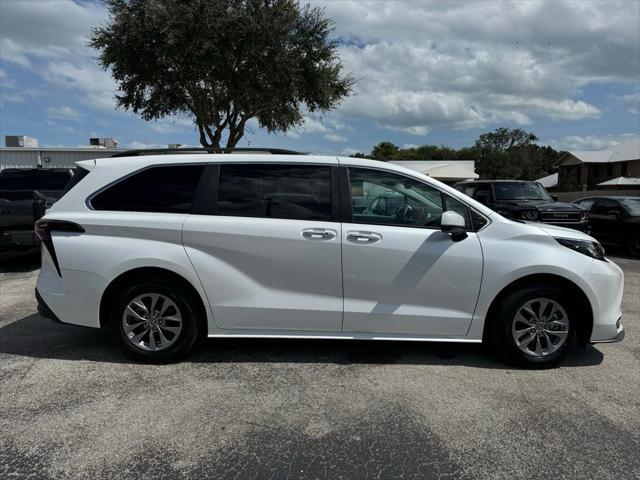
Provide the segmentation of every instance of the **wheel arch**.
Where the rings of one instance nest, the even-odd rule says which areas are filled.
[[[112,280],[102,294],[99,307],[99,324],[101,328],[108,325],[108,320],[109,308],[114,297],[120,288],[137,280],[148,279],[169,279],[181,285],[191,293],[196,304],[197,311],[196,318],[198,322],[199,334],[203,336],[207,335],[207,310],[205,306],[205,301],[191,282],[182,276],[170,270],[159,267],[139,267],[122,273]]]
[[[487,312],[483,328],[483,343],[488,340],[489,326],[497,311],[502,301],[511,293],[527,285],[534,284],[552,285],[566,290],[571,297],[576,299],[576,305],[581,311],[581,319],[577,324],[577,328],[576,332],[578,340],[583,344],[588,342],[591,336],[593,325],[593,307],[588,297],[582,289],[572,281],[559,275],[551,274],[530,274],[513,281],[502,289],[494,298]]]

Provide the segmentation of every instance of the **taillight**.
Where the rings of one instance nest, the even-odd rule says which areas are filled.
[[[52,239],[52,232],[84,233],[85,231],[81,226],[73,222],[58,220],[43,219],[36,222],[35,227],[35,233],[49,252],[57,272],[59,276],[61,276],[61,272]]]

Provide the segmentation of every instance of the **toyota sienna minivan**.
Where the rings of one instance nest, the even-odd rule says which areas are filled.
[[[135,152],[77,163],[81,178],[39,221],[36,228],[42,243],[42,267],[35,290],[41,314],[65,323],[109,329],[118,345],[135,358],[158,363],[183,357],[203,337],[254,337],[389,340],[485,343],[503,359],[522,366],[552,366],[562,361],[574,343],[616,342],[625,336],[621,321],[622,269],[607,259],[599,242],[582,232],[543,224],[509,220],[458,191],[420,173],[383,162],[362,159],[298,154],[284,151],[217,153],[174,151],[156,154]]]

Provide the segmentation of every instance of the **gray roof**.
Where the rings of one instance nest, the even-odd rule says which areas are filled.
[[[567,152],[583,163],[609,163],[633,160],[640,160],[640,136],[636,138],[604,150],[594,151],[584,151],[572,150]],[[563,161],[566,156],[562,159]]]
[[[612,186],[616,185],[629,186],[640,186],[640,177],[626,177],[623,176],[615,178],[600,183],[597,185],[606,186]]]

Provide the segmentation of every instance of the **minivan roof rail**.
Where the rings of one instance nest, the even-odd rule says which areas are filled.
[[[111,158],[149,155],[164,154],[179,154],[200,153],[204,152],[214,154],[234,153],[238,152],[255,153],[267,153],[277,155],[300,155],[301,152],[290,150],[274,148],[253,148],[249,147],[237,148],[215,147],[186,147],[182,148],[171,148],[149,149],[137,149],[121,151],[110,156]]]

